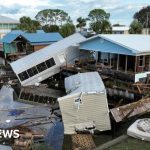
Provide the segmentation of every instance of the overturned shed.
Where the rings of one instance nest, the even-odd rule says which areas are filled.
[[[111,129],[107,99],[106,94],[106,90],[102,81],[102,80],[97,72],[89,72],[87,73],[80,73],[76,75],[71,76],[65,79],[65,87],[68,94],[66,96],[59,98],[58,99],[62,115],[64,126],[64,132],[67,134],[73,134],[77,132],[75,131],[78,131],[91,130],[89,129],[103,131]]]
[[[66,64],[72,63],[73,61],[81,55],[80,51],[77,44],[85,39],[83,36],[78,33],[77,33],[57,42],[31,54],[14,62],[10,64],[13,70],[17,76],[22,86],[33,85],[36,83],[38,83],[60,72],[60,67]]]

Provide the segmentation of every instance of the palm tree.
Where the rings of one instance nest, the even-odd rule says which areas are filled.
[[[78,28],[80,28],[80,33],[83,26],[84,28],[86,25],[86,23],[87,19],[80,17],[78,18],[77,19],[78,24],[75,26]]]

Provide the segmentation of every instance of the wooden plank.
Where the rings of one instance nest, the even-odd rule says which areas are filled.
[[[121,106],[117,108],[110,109],[110,111],[112,114],[116,122],[120,122],[123,121],[124,117],[127,116],[127,118],[134,117],[132,116],[138,115],[145,112],[150,112],[150,98],[145,98],[147,99],[142,99],[136,102],[132,103],[122,106]]]

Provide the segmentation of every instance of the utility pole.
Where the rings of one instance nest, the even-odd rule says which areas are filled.
[[[149,19],[149,13],[147,11],[146,22],[146,33],[148,36],[149,32],[148,27],[149,23],[148,25]]]

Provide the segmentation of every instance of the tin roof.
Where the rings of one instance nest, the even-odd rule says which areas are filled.
[[[68,93],[69,91],[69,94],[79,93],[86,92],[105,92],[105,87],[101,78],[99,74],[97,73],[99,72],[89,72],[85,73],[79,73],[75,75],[73,75],[69,77],[65,78],[65,88]]]
[[[100,51],[103,52],[103,49],[106,53],[106,46],[107,48],[107,52],[114,53],[124,54],[129,55],[136,55],[146,53],[150,53],[150,35],[132,34],[100,34],[93,37],[89,38],[86,40],[80,43],[80,47],[81,49],[90,50]],[[113,47],[115,47],[114,49],[113,51]]]
[[[8,23],[15,24],[19,24],[19,21],[5,16],[0,15],[0,23]]]

